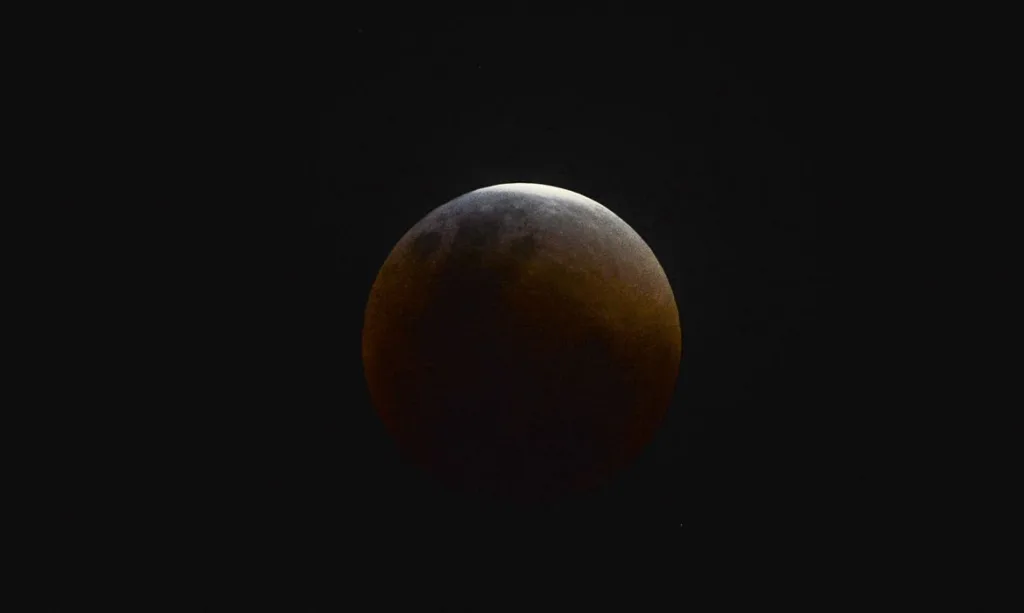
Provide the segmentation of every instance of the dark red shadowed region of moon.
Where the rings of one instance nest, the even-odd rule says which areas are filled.
[[[551,500],[605,483],[635,459],[662,423],[675,387],[681,355],[681,329],[676,302],[668,280],[654,253],[635,231],[606,207],[577,193],[543,184],[513,183],[483,188],[463,195],[430,212],[401,238],[379,271],[366,307],[362,344],[364,367],[371,398],[382,420],[408,459],[454,490],[493,499],[523,502]]]

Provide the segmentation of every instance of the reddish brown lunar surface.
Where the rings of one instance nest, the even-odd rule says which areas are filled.
[[[517,502],[547,500],[600,485],[630,463],[651,439],[664,416],[674,390],[681,354],[681,328],[673,292],[662,268],[646,243],[623,221],[605,207],[579,194],[550,186],[523,183],[498,185],[470,192],[432,211],[401,238],[383,265],[368,297],[363,334],[363,360],[371,397],[383,421],[409,459],[455,490]]]

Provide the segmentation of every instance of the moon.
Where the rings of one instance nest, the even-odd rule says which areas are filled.
[[[673,395],[681,358],[681,327],[673,290],[653,251],[628,224],[603,205],[578,193],[552,186],[527,183],[508,183],[470,191],[431,211],[399,240],[378,272],[366,306],[362,340],[364,370],[373,405],[404,456],[453,490],[511,502],[550,500],[591,489],[609,481],[637,458],[661,425]]]

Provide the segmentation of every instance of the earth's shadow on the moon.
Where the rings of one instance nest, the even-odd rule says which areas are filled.
[[[652,374],[644,372],[593,314],[593,305],[568,293],[554,291],[519,302],[509,292],[538,253],[539,243],[526,211],[498,200],[493,207],[459,212],[448,246],[441,252],[446,238],[436,219],[424,230],[410,236],[407,259],[431,264],[420,311],[405,316],[394,342],[401,344],[402,378],[394,394],[403,414],[388,413],[389,427],[410,459],[440,480],[454,493],[471,495],[482,501],[529,506],[557,501],[566,493],[589,490],[624,466],[637,450],[638,434],[652,429],[657,416],[633,415],[633,409],[650,403],[650,391],[643,389]],[[667,356],[672,347],[650,347]],[[508,239],[510,223],[519,234]]]

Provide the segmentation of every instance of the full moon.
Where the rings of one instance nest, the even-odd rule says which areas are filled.
[[[633,229],[604,205],[574,192],[546,185],[512,182],[471,191],[431,211],[398,241],[382,266],[371,289],[365,313],[362,346],[365,373],[373,405],[402,452],[410,461],[456,491],[514,502],[548,500],[600,486],[631,464],[654,436],[667,411],[675,386],[681,355],[681,327],[673,290],[653,251]]]

